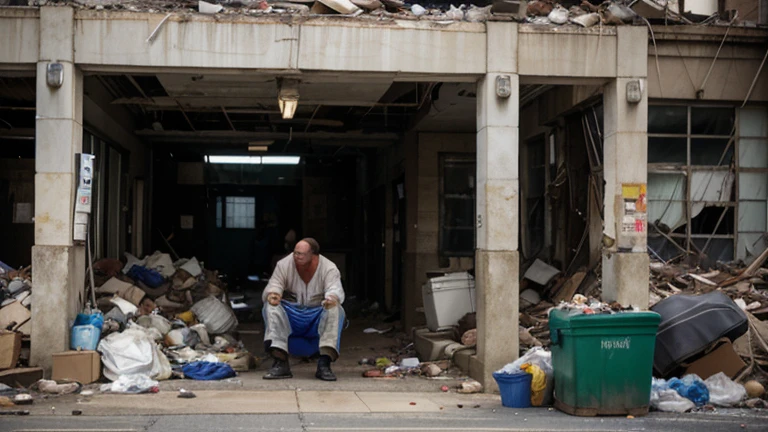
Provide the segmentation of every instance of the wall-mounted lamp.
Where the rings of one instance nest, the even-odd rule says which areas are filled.
[[[64,69],[62,63],[48,63],[46,73],[46,81],[48,86],[54,88],[59,88],[62,86],[64,77]]]
[[[635,104],[640,103],[642,99],[643,93],[643,88],[641,80],[632,80],[627,82],[626,87],[626,98],[628,103]]]
[[[283,119],[292,119],[298,106],[299,94],[299,81],[295,79],[277,78],[278,92],[278,103]]]
[[[502,98],[509,98],[511,95],[511,79],[509,75],[500,75],[496,77],[496,93],[497,97]]]

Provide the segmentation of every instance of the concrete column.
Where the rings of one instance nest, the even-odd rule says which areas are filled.
[[[478,339],[477,356],[470,361],[470,374],[483,384],[487,393],[499,390],[491,373],[518,357],[519,347],[518,327],[519,323],[519,254],[518,250],[519,198],[518,156],[519,96],[519,78],[517,74],[517,25],[512,23],[494,23],[488,22],[488,72],[477,84],[477,171],[476,188],[477,246],[475,264],[476,282]],[[500,75],[511,80],[511,96],[506,98],[499,97],[496,92],[497,79]]]
[[[51,364],[51,353],[68,350],[70,326],[82,304],[85,269],[85,247],[73,244],[74,204],[76,187],[75,154],[82,151],[82,115],[83,75],[74,64],[74,13],[71,7],[40,7],[40,55],[37,67],[36,158],[35,193],[35,245],[32,251],[32,262],[35,300],[32,307],[31,346],[31,363],[49,369]],[[48,63],[62,63],[64,71],[63,84],[58,89],[47,85],[46,74]]]
[[[604,212],[605,216],[604,230],[605,246],[603,252],[603,300],[647,308],[649,299],[649,257],[647,253],[647,212],[646,207],[647,161],[647,43],[639,44],[637,40],[647,40],[647,31],[644,27],[620,28],[618,32],[617,78],[604,86],[604,166],[605,188]],[[629,85],[640,84],[642,94],[639,102],[628,102]]]

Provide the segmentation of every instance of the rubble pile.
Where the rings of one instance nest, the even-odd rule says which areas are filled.
[[[386,19],[423,20],[445,23],[461,21],[480,22],[491,20],[509,20],[537,25],[561,26],[566,25],[583,28],[606,25],[646,25],[648,21],[667,24],[754,25],[750,22],[739,23],[736,16],[721,16],[716,12],[709,16],[691,14],[679,10],[678,2],[665,0],[559,0],[536,0],[532,1],[514,0],[490,0],[466,1],[457,5],[440,1],[418,2],[399,0],[222,0],[199,1],[139,0],[128,1],[107,0],[70,0],[69,2],[83,8],[97,10],[123,10],[135,12],[163,13],[184,15],[197,13],[209,15],[274,16],[304,16],[370,17],[377,20]],[[44,0],[11,0],[16,4],[42,5]]]
[[[30,266],[16,270],[0,262],[0,330],[18,331],[29,336],[30,330],[29,322],[31,318],[32,290],[32,275]]]
[[[101,339],[97,348],[103,355],[104,375],[115,382],[123,375],[135,374],[138,370],[154,380],[185,376],[184,368],[194,362],[225,363],[234,371],[247,371],[253,358],[232,334],[239,323],[226,298],[226,286],[219,278],[217,272],[207,269],[195,258],[173,261],[168,254],[157,252],[142,259],[126,254],[126,265],[117,260],[104,259],[94,264],[95,280],[99,286],[95,289],[97,306],[104,315]],[[126,354],[132,350],[138,352]]]

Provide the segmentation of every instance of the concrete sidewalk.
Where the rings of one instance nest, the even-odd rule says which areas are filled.
[[[28,409],[33,416],[69,415],[77,409],[85,416],[179,415],[186,414],[289,414],[314,413],[423,413],[484,408],[501,408],[500,397],[496,395],[479,394],[467,395],[452,393],[404,393],[360,391],[312,391],[292,390],[262,391],[204,390],[194,391],[197,397],[190,399],[179,398],[177,391],[162,391],[158,393],[134,395],[97,393],[89,397],[75,394],[36,400],[32,406],[19,406],[13,409]]]

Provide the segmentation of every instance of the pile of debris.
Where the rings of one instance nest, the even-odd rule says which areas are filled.
[[[695,24],[735,25],[738,14],[728,10],[722,18],[716,11],[710,15],[699,15],[681,11],[678,2],[665,0],[609,0],[533,0],[480,0],[456,6],[448,2],[429,1],[422,4],[400,0],[226,0],[196,1],[140,0],[128,1],[106,0],[75,0],[75,4],[83,8],[99,10],[124,10],[136,12],[179,14],[199,13],[209,15],[235,15],[258,16],[279,15],[359,17],[368,16],[378,19],[417,19],[447,23],[459,21],[480,22],[491,20],[509,20],[540,25],[591,27],[597,25],[646,25],[647,21],[669,24]],[[41,4],[42,0],[29,0],[30,5]],[[27,0],[14,0],[26,4]]]
[[[31,309],[32,295],[31,266],[16,270],[10,267],[4,263],[0,262],[0,330],[18,331],[29,336],[30,330]]]
[[[124,375],[142,373],[155,380],[190,375],[184,368],[196,362],[228,364],[232,371],[247,371],[251,365],[252,357],[234,336],[238,321],[227,299],[226,286],[219,278],[216,271],[208,270],[195,258],[173,261],[169,255],[158,251],[142,260],[126,253],[126,264],[114,259],[103,259],[94,264],[96,304],[103,314],[102,338],[98,345],[104,365],[104,376],[116,382]]]

